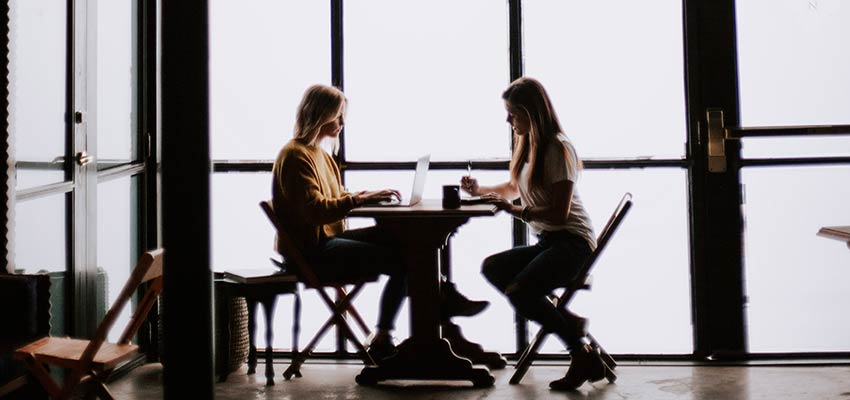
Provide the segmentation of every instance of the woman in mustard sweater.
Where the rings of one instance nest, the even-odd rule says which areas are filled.
[[[319,279],[326,280],[383,274],[389,277],[381,297],[377,329],[368,346],[370,355],[377,361],[393,354],[395,350],[391,335],[398,312],[406,293],[406,273],[392,235],[383,232],[376,226],[345,231],[345,216],[355,207],[400,197],[399,191],[389,189],[351,193],[344,190],[339,169],[332,157],[320,146],[324,140],[332,141],[336,150],[343,125],[347,100],[342,92],[336,88],[324,85],[314,85],[307,89],[298,108],[294,136],[279,152],[273,167],[272,202],[277,215],[307,259],[314,265]],[[487,301],[472,301],[459,294],[451,283],[444,283],[442,298],[444,317],[475,315],[487,306]],[[280,253],[283,247],[278,237],[277,248]]]

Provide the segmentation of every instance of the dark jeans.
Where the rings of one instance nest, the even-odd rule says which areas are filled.
[[[489,282],[503,293],[509,289],[508,298],[518,313],[524,317],[535,321],[548,330],[558,335],[568,349],[580,348],[582,338],[577,332],[575,321],[566,318],[556,310],[546,296],[556,288],[564,287],[575,279],[582,264],[592,252],[586,240],[565,230],[555,232],[545,232],[539,236],[539,240],[535,245],[518,247],[486,257],[482,266],[482,272]]]
[[[323,240],[316,247],[305,252],[306,259],[315,267],[318,278],[323,281],[364,277],[370,275],[383,274],[389,277],[382,294],[380,302],[380,309],[377,327],[381,329],[392,330],[400,308],[406,294],[406,272],[402,262],[402,258],[392,240],[392,236],[374,227],[346,231],[334,237]]]

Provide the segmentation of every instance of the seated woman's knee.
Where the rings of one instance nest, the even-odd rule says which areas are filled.
[[[481,270],[482,275],[490,282],[493,283],[500,281],[499,276],[500,262],[499,264],[498,259],[495,255],[491,255],[484,259],[482,263]]]

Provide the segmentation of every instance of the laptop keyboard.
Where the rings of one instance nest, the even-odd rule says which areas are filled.
[[[394,198],[391,199],[382,201],[376,204],[384,206],[391,205],[398,205],[402,202],[398,199]]]

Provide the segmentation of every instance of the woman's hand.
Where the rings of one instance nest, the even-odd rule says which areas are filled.
[[[476,179],[469,176],[463,176],[461,179],[461,189],[473,196],[478,195],[479,185]]]
[[[388,201],[394,198],[400,200],[401,196],[400,191],[389,189],[384,190],[370,191],[359,191],[353,195],[356,205],[375,204],[384,201]]]
[[[510,210],[513,206],[511,202],[500,195],[494,192],[490,192],[480,196],[484,200],[488,203],[492,204],[496,206],[498,210]]]

